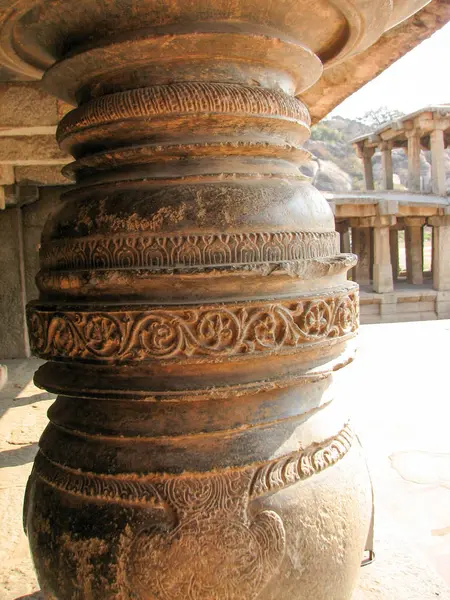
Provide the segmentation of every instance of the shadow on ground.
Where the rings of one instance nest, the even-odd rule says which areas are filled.
[[[38,443],[31,443],[33,444],[22,445],[16,448],[9,450],[0,451],[0,468],[20,466],[32,462],[34,459],[38,449]]]

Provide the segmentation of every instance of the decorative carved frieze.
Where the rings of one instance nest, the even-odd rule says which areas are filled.
[[[300,298],[282,302],[262,303],[258,302],[165,309],[144,307],[133,310],[48,310],[31,307],[28,312],[28,321],[32,351],[39,357],[107,362],[114,361],[132,362],[147,360],[184,359],[206,356],[215,357],[230,357],[240,355],[291,351],[305,344],[348,335],[356,331],[358,324],[358,292],[341,293],[315,298]]]
[[[41,247],[41,266],[45,269],[70,269],[70,270],[127,268],[132,269],[160,269],[203,266],[236,265],[281,262],[335,256],[339,251],[339,235],[335,232],[260,232],[246,233],[238,233],[167,236],[147,234],[81,238],[47,242]]]
[[[169,506],[183,515],[206,511],[210,508],[217,510],[229,510],[238,505],[244,506],[253,499],[277,491],[313,476],[332,466],[345,456],[352,446],[354,435],[348,423],[338,434],[320,443],[315,443],[304,449],[262,464],[250,465],[244,468],[223,471],[212,474],[208,473],[187,474],[182,477],[152,474],[143,476],[135,474],[111,475],[88,473],[68,468],[51,460],[40,450],[37,455],[34,470],[36,475],[50,485],[62,491],[94,500],[151,505]],[[241,494],[236,493],[242,486]],[[237,488],[233,494],[233,487]]]

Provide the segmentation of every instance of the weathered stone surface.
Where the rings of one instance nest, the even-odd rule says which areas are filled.
[[[18,358],[28,356],[29,354],[25,321],[25,305],[26,301],[23,284],[24,279],[23,262],[22,234],[21,211],[17,207],[0,211],[0,230],[2,234],[2,243],[0,247],[0,313],[2,317],[0,321],[0,358]]]
[[[43,90],[39,82],[32,82],[28,83],[0,83],[0,104],[1,108],[0,119],[0,129],[40,126],[53,126],[57,125],[59,119],[58,115],[56,98]]]
[[[56,165],[47,165],[15,166],[14,169],[15,181],[19,184],[35,184],[41,186],[50,186],[67,185],[71,183],[61,172],[62,164],[58,164]]]
[[[61,207],[60,199],[61,189],[53,187],[41,188],[39,192],[39,201],[24,207],[22,210],[23,220],[24,265],[24,273],[26,298],[28,302],[38,298],[39,292],[35,280],[37,274],[39,270],[39,252],[41,244],[41,237],[43,228],[47,219]]]
[[[0,136],[0,162],[12,165],[28,165],[65,164],[67,161],[67,156],[59,149],[57,144],[51,135],[32,135],[30,136],[16,136],[4,137]]]

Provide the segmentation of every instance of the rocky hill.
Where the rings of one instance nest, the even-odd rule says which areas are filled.
[[[353,120],[339,117],[324,120],[312,128],[311,139],[304,145],[312,153],[311,160],[301,166],[301,171],[312,179],[315,186],[322,191],[341,192],[364,189],[364,184],[362,162],[357,156],[350,142],[355,137],[362,135],[375,129],[377,125],[369,126],[359,120]],[[405,189],[407,182],[407,157],[405,151],[397,148],[393,153],[394,184],[397,189]],[[431,159],[429,151],[421,151],[421,176],[423,180],[425,191],[431,191]],[[373,164],[375,187],[381,189],[381,156],[378,152],[373,158]],[[448,183],[450,188],[450,153],[446,151],[446,169],[448,176]]]

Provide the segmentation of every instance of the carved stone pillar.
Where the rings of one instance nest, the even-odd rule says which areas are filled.
[[[113,600],[322,600],[351,598],[371,517],[371,492],[365,462],[331,386],[335,371],[352,359],[351,344],[358,326],[357,286],[345,279],[355,257],[340,254],[333,216],[326,201],[298,172],[310,124],[308,111],[297,96],[321,76],[322,67],[370,45],[389,24],[392,3],[298,1],[285,3],[211,0],[175,1],[46,0],[2,10],[4,59],[21,73],[44,77],[45,88],[78,106],[61,121],[57,135],[60,145],[76,159],[64,172],[75,177],[77,187],[63,194],[61,209],[46,225],[41,246],[40,299],[28,307],[29,330],[34,353],[48,361],[35,375],[36,384],[59,395],[51,410],[27,490],[24,518],[39,581],[47,598]]]
[[[404,219],[405,225],[405,244],[406,258],[407,276],[408,282],[417,285],[423,283],[423,252],[422,229],[425,223],[425,218],[421,217],[408,217]]]

